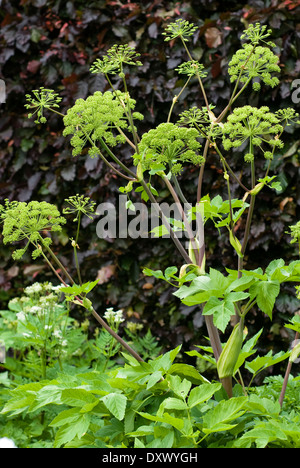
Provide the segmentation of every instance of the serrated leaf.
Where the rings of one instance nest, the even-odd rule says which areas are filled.
[[[165,409],[184,410],[188,409],[186,404],[182,399],[171,397],[168,398],[166,398],[161,404],[157,412],[158,417],[159,416],[162,416],[164,412]]]
[[[220,300],[216,297],[211,297],[205,305],[203,309],[203,315],[213,315],[213,321],[215,326],[220,330],[224,332],[230,320],[231,316],[235,314],[235,310],[233,302],[227,299]]]
[[[139,437],[146,436],[154,433],[154,427],[149,425],[143,425],[138,428],[137,429],[136,431],[127,433],[126,435],[136,437],[141,436]]]
[[[170,375],[172,374],[168,375],[168,379],[170,383],[170,387],[171,389],[174,393],[182,398],[186,398],[187,395],[190,390],[192,383],[188,380],[184,378],[183,380],[177,375]]]
[[[76,421],[71,424],[67,424],[60,427],[56,433],[54,444],[54,448],[60,447],[71,441],[76,437],[81,438],[85,434],[89,427],[90,422],[90,418],[88,414],[84,414],[79,417],[77,421]]]
[[[264,281],[262,280],[255,283],[250,287],[249,291],[252,298],[256,297],[257,304],[261,311],[265,313],[272,319],[272,314],[276,298],[279,294],[280,290],[280,283],[277,281]]]
[[[53,419],[49,425],[50,426],[58,427],[66,424],[70,424],[72,423],[80,417],[80,414],[78,408],[72,408],[70,409],[64,410],[60,413]]]
[[[217,384],[203,384],[199,386],[192,389],[188,398],[188,406],[191,408],[210,399],[214,394],[214,393],[220,389],[222,385],[219,383],[215,383]]]
[[[61,402],[68,405],[73,406],[82,407],[86,404],[91,403],[98,402],[98,400],[92,393],[87,391],[87,390],[79,388],[70,388],[68,389],[63,389],[61,392]]]
[[[179,430],[182,430],[184,426],[184,420],[181,418],[176,418],[172,416],[165,412],[162,417],[155,415],[154,415],[147,413],[142,412],[138,412],[138,414],[145,418],[150,420],[152,421],[165,423],[169,424]]]
[[[161,270],[152,270],[148,268],[144,268],[143,270],[143,274],[150,277],[151,276],[153,276],[158,279],[165,279],[164,275]]]
[[[79,285],[73,284],[72,286],[62,287],[61,286],[60,291],[64,292],[66,295],[70,296],[74,296],[82,294],[82,293],[87,294],[97,285],[99,280],[98,279],[92,282],[87,282],[81,285]]]
[[[212,409],[207,412],[203,417],[203,432],[207,434],[220,431],[229,430],[234,427],[235,427],[237,423],[233,424],[229,424],[240,416],[245,413],[246,409],[245,406],[247,402],[247,397],[238,397],[236,398],[232,398],[229,400],[224,400],[219,403]]]
[[[101,398],[106,407],[117,419],[121,421],[124,417],[127,403],[127,399],[125,395],[118,393],[111,393]]]
[[[209,382],[194,368],[196,367],[187,364],[183,364],[179,363],[177,364],[173,364],[170,369],[168,373],[170,374],[174,374],[178,375],[183,378],[185,378],[193,383],[197,385],[197,384],[205,382]]]
[[[30,406],[30,411],[32,412],[39,408],[40,408],[49,404],[60,404],[61,402],[61,397],[62,389],[60,388],[56,385],[49,385],[45,386],[37,392],[36,396],[35,401],[31,407]]]
[[[163,373],[162,371],[155,371],[149,378],[147,384],[147,390],[148,390],[154,386],[162,377]]]
[[[267,355],[263,356],[259,356],[254,359],[254,360],[245,363],[245,366],[251,373],[256,374],[262,370],[266,368],[276,364],[288,358],[290,354],[290,352],[282,353],[284,352],[278,352],[277,354],[273,355],[271,350]]]
[[[151,233],[155,236],[153,237],[162,237],[166,235],[169,235],[169,231],[166,227],[165,225],[161,225],[152,229],[150,232]]]

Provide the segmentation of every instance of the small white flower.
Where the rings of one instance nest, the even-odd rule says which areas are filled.
[[[113,308],[107,308],[104,314],[104,318],[107,320],[113,319],[114,317],[114,312]]]
[[[15,444],[13,440],[6,437],[2,437],[4,438],[0,438],[0,448],[18,448]]]
[[[17,313],[16,316],[19,321],[25,321],[26,319],[25,315],[23,311],[21,311]]]
[[[62,338],[62,334],[61,330],[54,330],[53,332],[53,336],[57,338]]]
[[[113,321],[117,323],[120,323],[124,321],[123,315],[123,311],[122,310],[114,311],[113,308],[108,308],[104,314],[104,318],[109,321]]]
[[[40,283],[37,282],[32,285],[25,288],[24,291],[25,293],[29,295],[41,292],[42,290],[42,285],[41,287]]]
[[[19,298],[16,297],[12,299],[8,302],[13,303],[18,303],[19,302]]]
[[[118,323],[124,322],[125,319],[123,317],[123,311],[121,310],[119,310],[115,312],[115,321]]]
[[[60,292],[60,288],[65,286],[63,284],[59,284],[61,285],[52,286],[52,291],[59,292]]]
[[[39,314],[42,310],[42,308],[38,306],[32,306],[30,310],[31,313],[35,314],[35,313]]]

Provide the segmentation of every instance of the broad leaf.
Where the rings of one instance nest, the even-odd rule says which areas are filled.
[[[54,449],[64,445],[72,440],[76,437],[81,438],[85,434],[89,427],[90,422],[90,418],[88,414],[84,414],[77,418],[79,419],[71,424],[67,423],[59,428],[56,434],[54,444]]]
[[[106,395],[101,399],[107,408],[118,420],[122,420],[124,417],[126,408],[127,400],[126,396],[122,394],[118,393],[111,393],[107,395]]]
[[[161,403],[161,404],[157,412],[158,417],[159,416],[162,416],[164,412],[165,409],[182,410],[187,410],[187,406],[185,402],[182,399],[171,397],[167,398]]]
[[[267,355],[263,356],[259,356],[253,360],[245,363],[245,366],[251,373],[256,375],[259,372],[264,369],[268,367],[276,364],[288,358],[290,354],[290,352],[282,353],[284,352],[278,352],[277,354],[273,355],[271,350]]]
[[[184,420],[181,418],[176,418],[165,412],[162,417],[160,416],[142,412],[138,412],[138,414],[145,418],[150,420],[152,421],[165,423],[169,424],[179,430],[182,430],[184,426]]]
[[[230,320],[230,317],[235,314],[235,310],[233,302],[227,299],[220,300],[216,297],[211,297],[206,304],[203,309],[203,315],[213,315],[213,321],[215,326],[223,332],[224,332]]]
[[[279,294],[280,290],[280,285],[279,281],[268,281],[262,280],[253,284],[250,288],[250,292],[251,298],[256,298],[257,303],[259,308],[265,313],[272,319],[272,314],[276,298]]]
[[[188,406],[191,408],[210,399],[214,394],[214,393],[220,389],[222,385],[219,383],[215,383],[217,384],[203,384],[199,386],[192,389],[189,396],[188,401]]]
[[[246,409],[247,397],[237,397],[222,401],[216,405],[213,409],[209,410],[203,417],[203,432],[208,434],[210,433],[228,430],[236,426],[237,422],[234,424],[229,424],[240,416],[245,413]]]

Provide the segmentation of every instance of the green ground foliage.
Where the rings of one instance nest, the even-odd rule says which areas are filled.
[[[38,0],[11,1],[3,0],[0,10],[0,77],[6,84],[6,102],[0,105],[0,197],[27,202],[39,199],[62,206],[63,200],[75,193],[84,193],[97,204],[106,201],[118,205],[119,181],[114,173],[107,170],[100,159],[72,156],[69,141],[62,136],[63,124],[59,116],[50,114],[46,124],[37,124],[27,118],[25,94],[42,86],[53,89],[62,97],[61,108],[64,113],[79,98],[85,99],[96,91],[106,92],[107,83],[103,76],[89,73],[90,65],[116,43],[132,43],[141,55],[143,65],[127,78],[132,95],[137,102],[136,110],[145,116],[142,130],[147,131],[155,124],[166,121],[168,109],[176,92],[184,83],[183,76],[173,72],[183,61],[185,52],[180,42],[165,42],[161,32],[170,20],[184,18],[194,23],[198,28],[192,45],[196,60],[201,60],[209,74],[202,80],[208,96],[219,112],[229,97],[228,62],[239,46],[239,37],[248,24],[257,21],[273,29],[272,39],[276,45],[275,52],[280,58],[280,85],[273,89],[263,84],[260,93],[249,90],[250,95],[241,98],[239,105],[244,105],[244,100],[254,106],[266,105],[272,110],[291,106],[292,82],[299,77],[300,52],[299,7],[296,2],[279,0],[263,2],[256,0],[246,2],[197,1],[119,2],[100,0],[86,3],[80,0],[67,2]],[[167,284],[144,276],[141,268],[160,269],[164,271],[171,257],[173,266],[181,261],[170,241],[160,239],[112,239],[108,242],[97,238],[93,221],[84,216],[79,242],[87,280],[100,277],[101,286],[92,301],[101,313],[108,307],[124,308],[127,314],[152,332],[166,350],[182,345],[184,350],[192,350],[195,343],[205,345],[206,328],[198,307],[185,306],[172,295],[174,289]],[[264,267],[274,258],[296,259],[297,254],[285,229],[299,214],[299,136],[291,126],[287,131],[284,150],[278,149],[272,163],[273,172],[280,166],[279,178],[283,189],[274,197],[265,189],[256,212],[248,247],[251,257],[249,268]],[[1,309],[6,309],[8,300],[21,295],[24,287],[36,280],[46,281],[51,279],[52,274],[43,263],[25,256],[24,268],[12,260],[8,248],[0,244],[0,295]],[[293,336],[283,326],[298,308],[292,287],[286,286],[276,301],[271,331],[266,332],[261,341],[264,351],[288,349]],[[208,228],[206,232],[207,267],[215,267],[221,256],[225,267],[234,268],[228,236],[219,236]],[[226,188],[222,174],[217,165],[217,156],[212,149],[209,154],[203,190],[226,196]],[[191,80],[189,89],[182,94],[180,109],[204,105],[199,96],[198,83]],[[179,177],[188,195],[194,196],[197,183],[198,169],[187,166]],[[252,337],[270,319],[265,315],[249,315],[247,326]],[[68,238],[63,228],[53,240],[55,245],[67,244]],[[71,265],[73,250],[68,247],[63,253],[67,264]],[[231,166],[239,170],[238,152],[232,152]],[[125,151],[118,156],[125,162],[131,157]],[[280,363],[265,372],[282,371]],[[85,320],[75,309],[74,319]],[[134,436],[143,443],[145,433]],[[164,194],[161,189],[161,201],[168,201]],[[299,111],[299,103],[293,106]],[[236,186],[237,198],[240,189]],[[174,108],[174,119],[178,117]]]

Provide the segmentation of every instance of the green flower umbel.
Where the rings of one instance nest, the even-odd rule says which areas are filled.
[[[61,216],[55,205],[44,202],[32,201],[28,203],[15,201],[10,202],[6,200],[5,207],[1,206],[0,213],[0,217],[3,221],[3,240],[4,244],[17,242],[27,240],[25,248],[15,250],[11,256],[15,259],[20,259],[27,250],[29,243],[33,243],[35,247],[39,244],[49,246],[51,242],[50,237],[43,238],[40,234],[49,231],[61,231],[62,225],[66,223],[65,218]],[[42,251],[37,247],[32,255],[35,259]]]
[[[242,49],[238,50],[234,55],[229,63],[229,67],[228,72],[231,77],[229,81],[233,82],[240,78],[241,83],[245,83],[249,80],[254,79],[259,79],[267,85],[273,87],[279,84],[279,80],[276,76],[272,76],[272,73],[276,72],[280,72],[280,67],[278,66],[279,58],[267,47],[257,46],[253,51],[253,46],[250,44],[244,44]],[[257,81],[253,81],[253,88],[256,92],[260,90],[260,83]]]
[[[282,147],[283,143],[279,138],[284,128],[279,124],[279,120],[274,113],[270,112],[268,107],[264,106],[260,108],[252,107],[247,105],[243,107],[234,109],[233,113],[229,115],[227,121],[224,125],[223,130],[224,135],[223,144],[226,151],[233,147],[240,147],[245,141],[249,140],[251,148],[254,147],[258,147],[263,151],[265,159],[272,159],[274,149],[277,147]],[[245,160],[249,163],[253,155],[252,149],[250,152],[245,155]],[[262,149],[263,144],[268,144],[272,151]]]
[[[72,152],[74,156],[79,155],[86,144],[90,145],[89,152],[90,157],[95,157],[100,154],[95,143],[104,140],[108,146],[113,146],[126,141],[124,134],[118,133],[117,129],[123,130],[130,129],[127,112],[128,106],[133,110],[135,106],[135,100],[129,97],[129,94],[117,90],[115,94],[109,91],[103,93],[98,91],[86,99],[78,99],[73,107],[68,110],[67,114],[64,118],[65,129],[63,135],[73,135],[70,142],[74,148]],[[142,120],[143,116],[139,113],[133,111],[132,118]]]
[[[144,134],[139,145],[139,153],[134,155],[135,164],[141,163],[143,170],[152,170],[156,172],[160,170],[170,170],[174,175],[180,172],[185,162],[200,165],[204,162],[203,156],[197,153],[201,146],[197,139],[200,136],[198,131],[194,128],[180,128],[176,125],[171,123],[162,123],[155,128]]]
[[[43,114],[44,109],[48,109],[53,110],[53,108],[59,107],[59,104],[62,99],[57,93],[50,89],[46,89],[43,87],[41,87],[37,90],[33,90],[32,93],[34,97],[28,94],[25,95],[28,104],[24,104],[26,108],[32,111],[28,114],[28,118],[30,118],[36,114],[36,118],[35,123],[45,123],[47,120]]]

